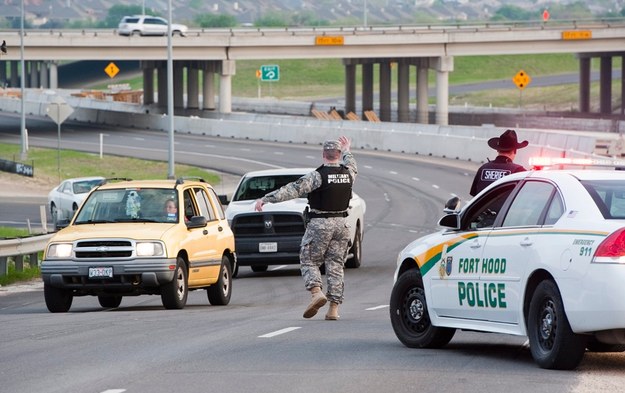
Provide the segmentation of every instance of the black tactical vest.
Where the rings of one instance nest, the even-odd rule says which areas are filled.
[[[344,166],[329,166],[323,165],[315,170],[320,173],[322,180],[322,185],[318,188],[308,194],[308,202],[311,208],[320,211],[334,212],[344,211],[348,209],[350,199],[352,192],[352,179],[349,170]]]

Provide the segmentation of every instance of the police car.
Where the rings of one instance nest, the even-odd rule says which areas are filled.
[[[395,334],[405,346],[417,348],[441,348],[449,342],[457,329],[528,336],[532,358],[540,367],[551,369],[575,369],[587,351],[613,352],[625,350],[625,171],[609,168],[547,170],[552,164],[619,165],[625,166],[625,162],[562,159],[532,163],[543,168],[505,176],[485,189],[459,211],[449,204],[439,224],[444,229],[411,242],[398,255],[395,281],[390,300],[390,316]]]

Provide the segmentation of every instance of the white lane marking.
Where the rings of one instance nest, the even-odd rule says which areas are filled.
[[[287,267],[287,265],[278,265],[280,266],[276,266],[269,270],[272,271],[279,270]]]
[[[240,148],[241,151],[251,151],[251,149],[249,148]]]
[[[311,156],[309,155],[305,157],[308,159],[317,159],[319,158],[315,156]]]
[[[367,169],[372,169],[372,166],[366,165],[363,167]]]
[[[212,145],[208,144],[210,145],[205,145],[205,147],[210,148],[215,148],[215,145]]]
[[[257,336],[260,338],[270,338],[283,334],[302,328],[300,327],[288,327],[290,328],[286,328],[272,332],[263,335]]]
[[[389,305],[381,305],[373,307],[371,307],[364,310],[368,311],[372,311],[385,308],[389,307]]]
[[[420,179],[416,177],[412,177],[412,180],[419,181],[420,181]]]
[[[390,198],[387,193],[384,193],[384,197],[386,202],[390,202]]]
[[[126,389],[109,389],[102,392],[100,393],[122,393],[126,391]]]
[[[390,174],[396,175],[399,174],[395,171],[389,171]]]
[[[276,155],[284,155],[284,152],[281,152],[277,151],[273,153]]]
[[[136,137],[131,138],[138,141],[144,141],[145,139],[146,138]]]
[[[431,186],[436,189],[439,189],[440,187],[438,185],[434,184]]]

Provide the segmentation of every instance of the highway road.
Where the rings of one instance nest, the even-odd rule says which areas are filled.
[[[367,203],[362,267],[346,271],[345,301],[339,321],[324,321],[323,314],[306,321],[301,315],[309,297],[296,266],[276,266],[261,274],[243,267],[234,283],[231,303],[225,307],[209,306],[204,292],[192,292],[184,310],[164,310],[157,296],[125,297],[118,309],[102,309],[95,298],[76,298],[69,314],[48,314],[41,289],[17,293],[0,293],[0,324],[3,336],[0,342],[0,392],[145,392],[162,393],[174,391],[195,392],[217,391],[238,393],[261,392],[490,392],[570,392],[623,391],[625,354],[588,354],[577,372],[564,372],[540,370],[532,360],[524,337],[459,331],[445,350],[407,349],[396,339],[390,324],[388,307],[395,261],[398,251],[412,239],[434,230],[445,200],[455,194],[466,200],[474,168],[457,161],[372,151],[356,150],[359,172],[355,188]],[[320,162],[320,146],[285,144],[176,134],[176,161],[237,174],[253,169],[294,166],[314,166]],[[99,132],[105,132],[105,152],[161,160],[167,158],[167,133],[124,129],[108,129],[70,124],[65,128],[62,147],[97,152]],[[30,145],[56,147],[56,127],[38,127],[29,123]],[[1,127],[1,142],[17,142],[19,128]]]

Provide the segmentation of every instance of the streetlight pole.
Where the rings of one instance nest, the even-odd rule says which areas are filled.
[[[367,27],[368,23],[367,18],[368,14],[367,5],[367,0],[364,0],[364,27]]]
[[[25,160],[27,153],[27,139],[25,123],[25,73],[24,50],[24,0],[21,1],[20,36],[20,57],[21,75],[20,79],[21,89],[21,124],[20,128],[21,132],[21,160]]]
[[[174,164],[174,112],[173,91],[174,87],[173,78],[172,40],[172,32],[171,28],[172,14],[172,4],[171,0],[168,0],[168,13],[167,46],[167,80],[168,96],[167,100],[168,106],[169,132],[168,130],[169,142],[168,173],[168,179],[175,179]]]

